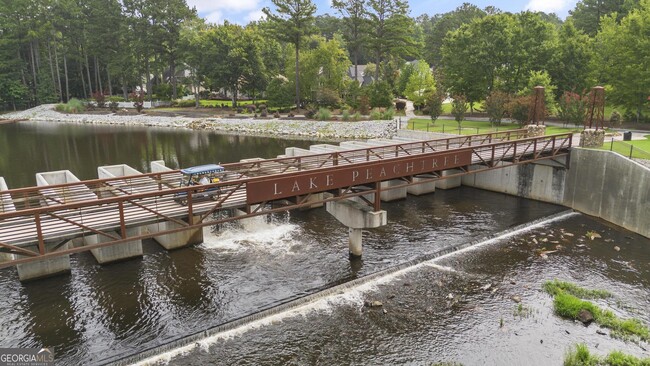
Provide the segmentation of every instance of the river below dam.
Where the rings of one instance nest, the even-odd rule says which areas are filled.
[[[98,265],[90,253],[71,255],[72,274],[20,284],[14,268],[0,270],[0,347],[53,347],[58,364],[81,365],[131,361],[193,365],[382,365],[454,362],[466,365],[560,365],[565,352],[576,343],[585,343],[598,354],[618,349],[640,356],[647,355],[648,344],[627,342],[597,333],[598,325],[587,326],[554,316],[552,298],[541,290],[542,282],[558,278],[586,287],[609,290],[615,297],[601,303],[622,317],[635,317],[650,324],[650,240],[600,220],[567,211],[564,207],[466,187],[459,188],[381,205],[388,213],[388,226],[365,231],[363,259],[349,260],[347,250],[347,229],[322,209],[297,211],[204,229],[204,244],[168,252],[151,240],[143,241],[143,258],[104,266]],[[274,157],[290,146],[307,147],[311,142],[220,135],[196,131],[37,123],[0,125],[0,172],[11,188],[33,185],[35,172],[68,169],[82,179],[96,178],[96,166],[125,163],[146,172],[149,161],[163,159],[173,168],[213,162],[230,162],[249,157]],[[591,241],[584,236],[589,230],[602,236]],[[367,306],[378,301],[382,306]]]

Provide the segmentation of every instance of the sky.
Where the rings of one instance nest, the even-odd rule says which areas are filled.
[[[465,2],[469,2],[481,8],[492,5],[504,11],[515,12],[526,10],[541,11],[549,13],[553,12],[563,19],[568,15],[568,11],[574,8],[577,0],[453,0],[407,0],[410,7],[410,15],[415,17],[424,14],[432,15],[451,11]],[[226,19],[231,23],[244,25],[251,21],[260,19],[263,15],[262,8],[267,7],[273,10],[273,5],[270,0],[187,0],[189,7],[196,7],[200,16],[212,23],[223,23]],[[331,0],[313,0],[317,7],[317,14],[328,14],[337,15],[336,11],[331,8]]]

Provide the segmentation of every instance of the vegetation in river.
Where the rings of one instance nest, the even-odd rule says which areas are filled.
[[[573,284],[557,281],[547,281],[543,286],[544,290],[554,297],[554,309],[556,314],[565,318],[584,321],[583,316],[585,310],[589,312],[596,323],[603,327],[610,329],[612,337],[626,339],[637,338],[646,341],[650,340],[650,332],[648,328],[641,320],[633,318],[627,319],[622,319],[617,316],[610,310],[603,309],[597,305],[589,301],[584,300],[578,297],[591,298],[606,298],[612,296],[607,291],[599,290],[591,290],[585,289]]]
[[[607,356],[603,357],[591,354],[588,348],[585,344],[577,344],[574,350],[569,350],[565,356],[563,365],[566,366],[650,366],[650,358],[640,358],[618,351],[610,352]]]
[[[572,283],[555,279],[556,280],[550,281],[546,281],[543,285],[543,289],[548,293],[554,296],[561,292],[567,293],[583,299],[600,299],[609,298],[613,296],[609,291],[596,289],[586,289],[578,286]]]

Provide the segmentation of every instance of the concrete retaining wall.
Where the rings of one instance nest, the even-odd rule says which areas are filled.
[[[613,152],[607,151],[572,148],[570,166],[565,189],[564,204],[586,214],[598,217],[650,238],[650,169]]]
[[[563,204],[564,200],[565,180],[567,172],[563,165],[540,161],[539,163],[535,163],[516,165],[469,175],[462,176],[462,184],[467,186],[514,195],[526,198],[557,204]],[[470,170],[478,169],[478,167],[470,167]]]

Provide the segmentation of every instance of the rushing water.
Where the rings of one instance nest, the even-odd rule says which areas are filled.
[[[323,209],[297,211],[268,218],[257,218],[205,231],[205,244],[168,252],[152,241],[145,241],[143,258],[100,267],[88,252],[71,256],[72,274],[21,284],[14,269],[0,270],[0,347],[53,347],[61,364],[95,364],[120,359],[277,306],[424,257],[449,247],[462,246],[565,210],[559,206],[463,187],[382,205],[388,214],[389,225],[364,232],[364,254],[361,260],[350,261],[347,252],[347,230]],[[279,315],[271,322],[231,332],[171,360],[172,364],[383,364],[458,361],[468,364],[523,364],[530,352],[547,352],[533,364],[557,363],[570,340],[564,328],[584,339],[592,337],[572,323],[567,324],[550,313],[549,299],[538,290],[542,280],[559,277],[609,289],[621,297],[629,298],[630,306],[647,303],[649,278],[648,240],[578,215],[503,240],[473,252],[427,262],[402,275],[345,291],[294,317]],[[253,156],[270,157],[282,153],[285,146],[305,146],[305,142],[236,137],[183,131],[38,124],[20,124],[7,129],[0,125],[0,138],[12,146],[2,146],[2,175],[16,171],[10,186],[26,185],[36,171],[67,168],[82,178],[92,178],[97,165],[124,163],[145,170],[148,160],[165,159],[170,166],[185,166],[217,160],[227,162]],[[561,229],[575,233],[562,239],[562,249],[544,259],[537,253],[543,246],[531,243],[531,235],[553,242]],[[531,316],[513,316],[512,294],[517,294],[531,310]],[[588,229],[604,233],[597,247],[580,237]],[[381,299],[386,305],[379,309],[364,308],[363,300]],[[19,155],[3,155],[14,149],[30,155],[21,161]],[[499,317],[507,318],[505,329],[498,327]],[[543,335],[546,346],[539,346],[538,333]],[[623,247],[619,253],[612,249],[614,242]],[[492,289],[482,290],[487,282]]]

